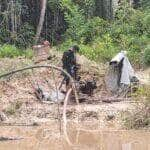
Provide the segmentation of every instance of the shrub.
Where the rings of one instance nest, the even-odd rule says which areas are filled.
[[[6,22],[5,24],[1,26],[0,31],[0,43],[8,43],[16,46],[20,48],[25,48],[30,46],[33,45],[34,40],[35,32],[33,27],[27,23],[24,24],[19,27],[17,31],[13,33],[5,27],[7,24]]]
[[[150,33],[150,19],[149,10],[136,9],[132,8],[126,0],[122,1],[115,14],[114,20],[108,21],[104,20],[99,17],[86,17],[83,10],[82,11],[83,6],[77,5],[85,2],[81,1],[75,1],[75,4],[70,1],[72,0],[67,0],[67,6],[64,6],[67,8],[66,15],[66,21],[68,24],[68,29],[67,29],[65,42],[60,46],[62,50],[67,50],[72,44],[77,43],[81,48],[81,54],[85,55],[90,59],[97,61],[105,62],[110,60],[115,54],[121,50],[125,50],[128,51],[128,55],[131,62],[137,66],[141,66],[143,62],[143,57],[144,57],[144,63],[149,64],[149,57],[147,48],[144,48],[149,44],[150,36],[149,31]],[[143,52],[144,50],[144,56],[142,57]],[[65,3],[66,5],[66,0]]]
[[[150,9],[147,13],[146,11],[143,19],[143,25],[145,30],[145,34],[150,38]]]
[[[31,49],[23,50],[19,49],[13,45],[9,45],[5,44],[6,45],[0,46],[0,57],[2,58],[7,57],[12,58],[20,56],[24,56],[28,58],[32,58],[33,56],[33,51]]]
[[[145,65],[150,65],[150,45],[149,45],[145,48],[143,56],[143,61]]]
[[[31,49],[26,49],[25,51],[24,49],[24,54],[26,58],[31,59],[32,59],[34,54],[33,55],[33,50]]]
[[[78,44],[80,48],[80,53],[84,55],[88,58],[92,60],[94,60],[98,62],[103,62],[110,61],[110,60],[119,50],[119,49],[112,41],[112,39],[109,34],[105,34],[102,38],[97,38],[92,42],[89,44]],[[61,50],[62,51],[66,50],[72,45],[76,44],[78,43],[71,41],[73,40],[67,40],[67,41],[60,45],[57,49]]]
[[[23,25],[22,26],[19,31],[16,38],[14,39],[12,39],[14,44],[18,47],[21,48],[26,48],[31,46],[32,44],[33,46],[34,40],[34,35],[35,37],[34,28],[27,23],[26,23]]]
[[[81,9],[79,5],[71,3],[71,2],[72,1],[68,0],[66,5],[66,1],[64,7],[68,9],[67,10],[65,13],[65,19],[68,24],[68,28],[66,32],[66,37],[73,40],[73,41],[77,41],[78,43],[82,43],[87,44],[93,41],[95,37],[99,37],[102,34],[107,30],[108,22],[103,19],[102,19],[99,17],[92,17],[94,18],[86,17],[86,16],[83,9]]]
[[[87,44],[93,41],[94,41],[94,39],[98,37],[102,37],[104,33],[105,34],[107,32],[108,22],[103,19],[102,19],[98,17],[94,17],[94,18],[88,20],[84,25],[81,30],[82,32],[81,36],[81,40],[83,44]]]
[[[20,56],[24,53],[19,49],[17,48],[13,45],[4,45],[0,47],[0,57],[8,57],[12,58],[15,57]]]
[[[73,41],[74,40],[69,39],[67,40],[60,45],[57,46],[57,50],[64,51],[68,50],[72,45],[76,45],[78,43]]]
[[[79,6],[77,5],[72,5],[72,4],[69,0],[68,3],[64,2],[65,5],[64,6],[67,10],[67,12],[65,12],[65,19],[68,24],[68,28],[65,35],[66,35],[67,38],[70,38],[75,41],[80,41],[80,38],[82,34],[81,30],[83,25],[85,24],[85,18],[81,10],[79,10]]]
[[[111,60],[111,59],[119,50],[119,49],[112,41],[112,39],[109,34],[105,34],[102,38],[97,38],[92,44],[93,52],[95,57],[91,58],[90,59],[100,62],[104,62],[104,63]],[[86,56],[86,53],[85,54]]]

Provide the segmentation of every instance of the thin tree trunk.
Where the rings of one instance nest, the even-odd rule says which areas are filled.
[[[15,27],[14,16],[15,18],[14,13],[14,4],[13,0],[11,0],[11,31],[13,35],[15,31]]]
[[[37,30],[35,38],[35,43],[36,45],[40,37],[41,32],[43,27],[45,15],[46,10],[47,0],[42,0],[41,3],[42,9],[41,7],[41,11],[38,27],[37,25]]]

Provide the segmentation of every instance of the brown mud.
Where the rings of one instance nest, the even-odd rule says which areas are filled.
[[[81,150],[87,149],[92,150],[150,150],[150,133],[145,131],[132,131],[124,130],[123,121],[123,112],[134,110],[136,102],[131,101],[131,99],[124,99],[123,101],[110,103],[104,103],[101,99],[109,99],[111,95],[106,89],[104,83],[104,77],[106,69],[106,65],[99,65],[86,59],[82,55],[79,59],[82,67],[80,71],[81,77],[83,79],[87,79],[91,76],[95,76],[97,81],[98,87],[93,96],[91,97],[87,97],[87,100],[80,104],[79,106],[74,103],[68,105],[66,114],[68,123],[67,128],[68,137],[65,136],[64,136],[62,128],[63,118],[62,120],[63,105],[47,102],[41,103],[43,102],[38,101],[34,94],[33,84],[37,83],[46,89],[50,88],[45,81],[47,79],[54,90],[62,79],[60,73],[53,70],[42,69],[27,71],[23,73],[19,73],[0,80],[0,110],[4,115],[2,119],[0,113],[0,137],[8,138],[12,137],[16,138],[21,137],[22,139],[18,140],[4,141],[0,142],[0,150],[17,150],[26,150],[30,149],[35,150],[55,150],[59,149],[70,150],[70,149]],[[33,61],[22,58],[18,58],[16,59],[4,59],[0,61],[1,73],[7,72],[17,68],[21,68],[29,65],[33,65]],[[41,64],[54,64],[60,67],[59,55],[56,53],[54,59],[46,62],[41,62]]]

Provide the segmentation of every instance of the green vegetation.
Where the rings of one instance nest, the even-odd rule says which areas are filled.
[[[150,65],[149,59],[150,51],[149,53],[150,37],[150,0],[140,0],[140,3],[136,2],[131,6],[126,0],[122,0],[121,2],[114,12],[112,4],[107,1],[87,0],[48,0],[46,11],[45,19],[42,31],[39,42],[40,42],[46,39],[49,40],[52,45],[56,45],[58,49],[63,51],[67,49],[73,44],[78,44],[81,48],[81,53],[89,58],[98,62],[105,62],[110,60],[113,55],[122,50],[127,50],[129,57],[133,64],[138,65]],[[17,50],[20,49],[25,49],[29,47],[34,44],[38,21],[39,21],[41,3],[33,1],[31,3],[26,0],[17,0],[12,3],[5,0],[2,3],[2,8],[0,12],[0,44],[10,44],[9,46],[7,45],[1,46],[0,51],[0,57],[13,57],[25,55],[30,58],[32,57],[32,53],[24,50]],[[16,45],[11,47],[10,45]]]
[[[11,58],[16,57],[22,55],[22,54],[21,50],[12,45],[4,45],[0,47],[0,57],[10,57]]]
[[[22,50],[13,45],[8,45],[4,44],[3,46],[0,46],[0,58],[2,58],[7,57],[12,58],[20,56],[25,56],[27,58],[32,58],[33,57],[33,53],[32,50],[28,49],[24,50]]]
[[[149,65],[150,65],[150,45],[148,45],[144,50],[143,60],[144,64]]]
[[[102,62],[109,61],[114,54],[121,50],[127,50],[129,56],[133,63],[137,65],[143,64],[149,65],[149,56],[150,54],[148,46],[150,42],[150,38],[149,34],[150,30],[149,21],[150,20],[149,16],[150,12],[149,9],[142,10],[142,6],[137,9],[132,8],[126,1],[122,1],[122,2],[115,14],[115,18],[111,21],[103,19],[99,17],[92,17],[87,19],[83,9],[76,4],[72,5],[69,3],[66,7],[70,11],[65,14],[66,20],[68,23],[68,27],[67,31],[65,35],[65,41],[58,49],[64,50],[68,49],[71,44],[76,43],[80,45],[81,49],[81,54],[83,54],[89,58],[93,60]],[[140,56],[143,55],[143,58]]]

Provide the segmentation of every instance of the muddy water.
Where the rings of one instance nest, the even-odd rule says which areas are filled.
[[[68,137],[70,143],[67,142],[66,137],[64,137],[62,133],[59,132],[59,126],[51,123],[36,127],[11,126],[1,126],[0,129],[0,136],[7,137],[19,137],[24,138],[20,140],[6,141],[0,142],[0,150],[150,150],[150,132],[144,131],[126,131],[116,130],[116,131],[111,129],[101,130],[95,125],[92,126],[90,123],[89,127],[87,122],[86,126],[81,124],[80,126],[73,123],[74,124],[69,124],[67,129]]]

